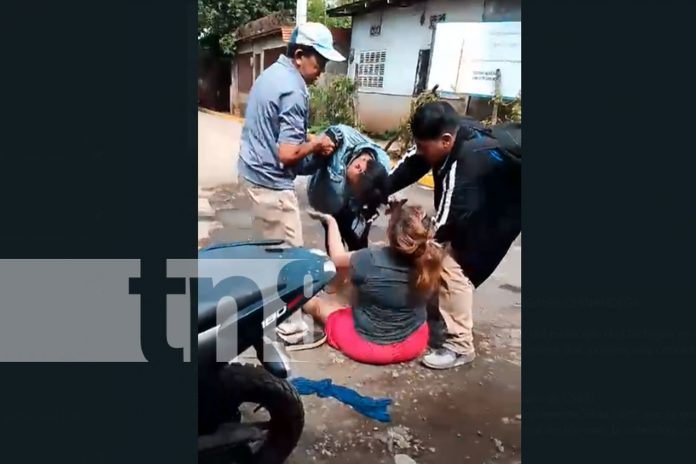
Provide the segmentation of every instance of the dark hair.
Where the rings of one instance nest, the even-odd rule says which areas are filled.
[[[388,173],[385,167],[374,159],[371,159],[366,162],[365,170],[359,178],[356,188],[356,195],[361,204],[369,210],[376,211],[379,206],[386,204],[388,196]]]
[[[286,52],[286,56],[292,58],[297,50],[301,50],[305,55],[317,55],[318,53],[313,47],[306,45],[293,43],[289,43]]]
[[[460,120],[460,116],[448,102],[441,101],[422,104],[415,112],[411,120],[411,129],[414,138],[418,140],[434,140],[447,133],[455,134],[458,128]]]

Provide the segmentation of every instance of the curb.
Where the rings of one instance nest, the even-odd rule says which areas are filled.
[[[242,123],[244,122],[244,118],[239,117],[228,113],[219,112],[208,109],[202,107],[198,107],[198,111],[208,114],[226,119],[231,120]]]
[[[420,185],[426,187],[430,189],[434,189],[434,180],[431,172],[429,172],[429,173],[419,180],[418,183]]]
[[[235,121],[240,123],[244,123],[244,118],[240,117],[227,113],[219,112],[207,109],[199,106],[198,111],[226,119]],[[418,185],[432,189],[434,188],[434,182],[431,171],[418,181]],[[392,160],[392,167],[397,163]]]

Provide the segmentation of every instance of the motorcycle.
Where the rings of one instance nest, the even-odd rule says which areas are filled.
[[[286,380],[292,373],[282,344],[270,340],[274,328],[300,309],[303,304],[320,291],[336,274],[335,266],[323,251],[283,246],[283,240],[264,240],[213,245],[198,251],[198,450],[199,462],[279,464],[285,460],[296,446],[304,427],[304,411],[302,401],[293,386]],[[240,363],[238,358],[252,346],[261,366]],[[266,411],[266,420],[246,422],[246,416],[256,415],[261,408]],[[231,347],[241,354],[233,359],[225,359],[224,347]],[[250,414],[249,404],[257,406]],[[217,274],[216,278],[205,277]]]

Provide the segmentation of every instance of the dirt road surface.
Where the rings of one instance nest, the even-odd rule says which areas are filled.
[[[475,341],[479,355],[472,365],[445,371],[435,371],[422,367],[418,362],[388,367],[367,366],[353,362],[326,345],[313,350],[293,353],[295,374],[315,380],[329,378],[335,383],[353,388],[363,395],[392,398],[391,423],[383,424],[364,417],[336,400],[305,396],[306,424],[300,443],[289,459],[290,464],[318,463],[322,464],[393,463],[397,454],[409,455],[417,464],[456,463],[519,463],[521,457],[521,237],[518,238],[495,273],[475,293]],[[198,193],[210,202],[213,217],[199,220],[224,227],[212,232],[213,241],[251,239],[249,206],[232,183],[221,185],[207,179]],[[306,246],[323,249],[323,229],[307,216],[306,179],[299,178],[296,185],[301,207]],[[432,210],[432,192],[419,186],[413,186],[403,191],[410,203],[419,203]],[[370,240],[385,240],[385,219],[380,217],[374,225]],[[207,117],[199,128],[199,134],[208,130]],[[219,121],[212,121],[210,131],[220,130]],[[230,134],[238,134],[239,127],[229,127]],[[203,158],[217,160],[222,158],[204,154]],[[228,126],[236,126],[233,122],[221,120]],[[228,175],[234,167],[227,166]],[[228,153],[236,153],[236,146]],[[223,167],[219,164],[212,172]]]

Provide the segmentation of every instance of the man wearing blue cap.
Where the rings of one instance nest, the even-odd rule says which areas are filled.
[[[303,246],[303,241],[298,202],[294,189],[294,178],[305,171],[309,155],[331,156],[335,147],[334,142],[325,134],[308,141],[309,97],[307,85],[312,84],[322,73],[328,61],[345,61],[344,57],[333,48],[333,37],[328,28],[320,23],[305,23],[295,28],[289,40],[287,52],[257,78],[250,92],[242,133],[240,154],[238,162],[239,180],[242,190],[252,202],[254,238],[282,239],[294,246]]]
[[[305,23],[295,28],[290,37],[286,54],[265,70],[256,80],[250,92],[241,139],[241,145],[238,163],[239,182],[243,193],[251,200],[254,238],[281,239],[294,246],[303,246],[303,237],[298,200],[294,188],[294,178],[300,174],[309,174],[312,155],[329,157],[334,151],[336,144],[325,134],[308,141],[309,111],[309,96],[307,85],[314,83],[323,71],[328,61],[345,61],[344,57],[333,48],[333,36],[326,26],[316,23]],[[296,343],[302,340],[305,347],[319,346],[326,338],[322,332],[311,332],[301,317],[296,324],[288,320],[278,328],[281,335],[286,334],[284,340]],[[286,336],[291,333],[294,338]]]

